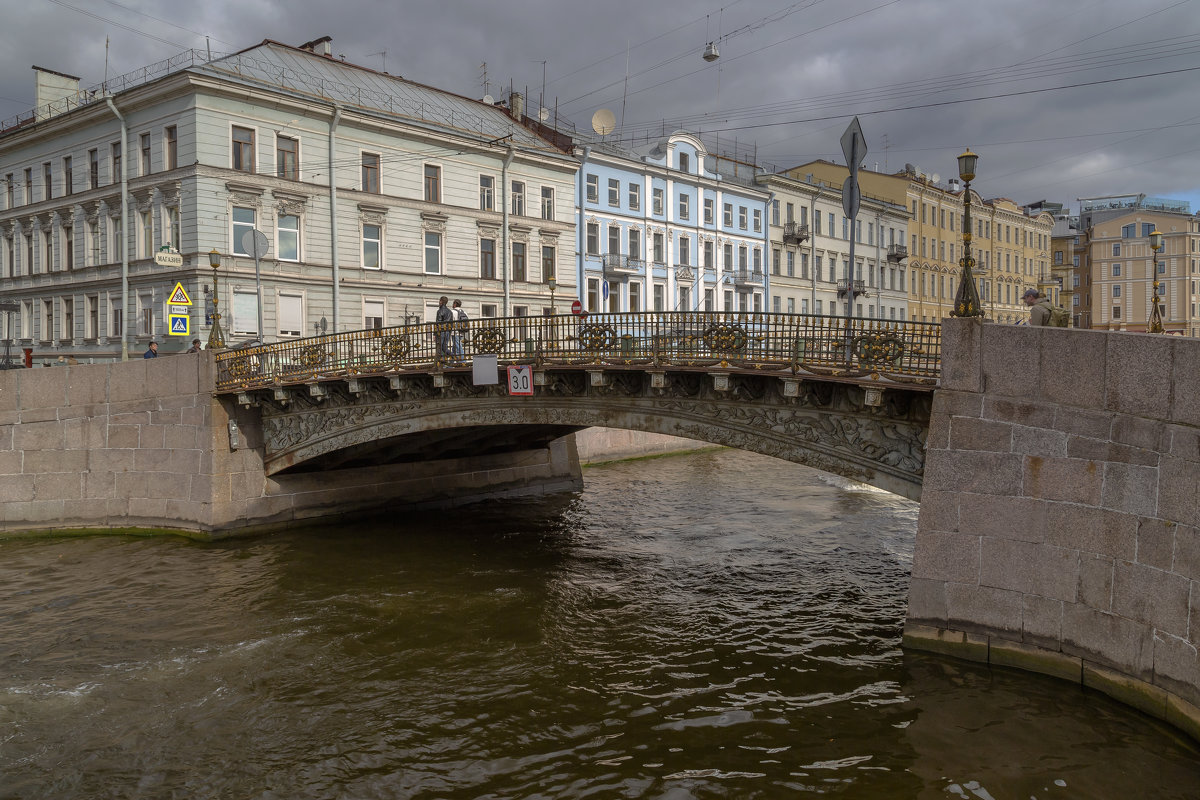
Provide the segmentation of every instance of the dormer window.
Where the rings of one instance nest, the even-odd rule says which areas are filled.
[[[679,166],[679,170],[682,172],[690,172],[690,158],[688,153],[680,152],[678,156]]]

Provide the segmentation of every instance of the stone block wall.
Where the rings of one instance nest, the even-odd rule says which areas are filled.
[[[1170,336],[992,325],[969,320],[946,320],[943,329],[943,379],[934,401],[905,635],[905,645],[1053,674],[1093,686],[1174,723],[1200,739],[1200,350],[1200,341]]]
[[[267,477],[263,466],[261,424],[257,409],[237,406],[232,399],[212,396],[212,358],[204,353],[111,363],[0,371],[0,528],[4,532],[75,529],[162,529],[224,536],[241,530],[281,527],[293,521],[401,505],[450,505],[489,497],[578,489],[583,482],[573,438],[567,437],[543,449],[463,459]],[[239,426],[236,447],[230,437],[229,421]]]

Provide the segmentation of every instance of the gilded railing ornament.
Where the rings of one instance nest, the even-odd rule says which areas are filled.
[[[738,324],[717,324],[709,327],[703,333],[703,341],[705,346],[712,350],[731,352],[737,352],[745,349],[749,338],[744,328]]]
[[[504,329],[499,327],[489,327],[473,331],[472,340],[474,349],[480,353],[500,355],[507,347],[508,339]]]
[[[578,338],[581,347],[586,351],[593,352],[615,348],[617,343],[617,333],[611,326],[597,323],[589,323],[581,326],[579,331]]]

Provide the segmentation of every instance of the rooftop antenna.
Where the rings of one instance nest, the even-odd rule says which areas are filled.
[[[624,130],[624,121],[626,106],[628,81],[629,75],[629,43],[627,38],[626,57],[626,64],[622,102],[621,125]]]
[[[368,57],[375,56],[381,56],[381,71],[386,73],[386,62],[387,50],[386,49],[374,53],[368,54]]]
[[[480,76],[480,80],[485,96],[490,96],[489,91],[489,84],[487,72],[487,65],[486,61],[481,63],[480,68],[481,72]]]
[[[109,49],[109,37],[106,35],[105,50],[104,81],[103,84],[103,94],[108,95],[107,79],[108,73]]]

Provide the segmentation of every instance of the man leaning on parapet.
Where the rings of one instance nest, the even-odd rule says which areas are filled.
[[[1025,291],[1022,300],[1031,307],[1029,325],[1034,326],[1045,326],[1049,325],[1052,307],[1049,297],[1040,294],[1036,288],[1030,288]]]

